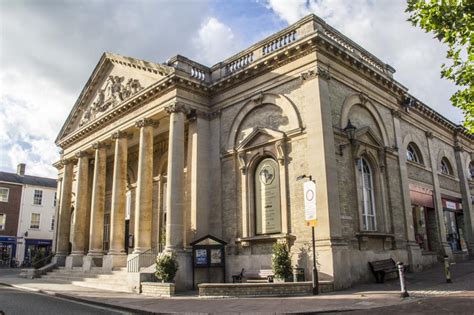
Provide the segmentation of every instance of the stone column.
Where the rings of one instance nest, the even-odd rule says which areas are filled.
[[[127,175],[127,160],[128,148],[127,133],[119,131],[113,134],[112,138],[115,142],[113,180],[111,214],[110,235],[110,248],[108,253],[104,258],[104,270],[111,270],[115,267],[121,267],[126,266],[126,255],[124,246],[125,236],[125,219],[126,197]]]
[[[106,164],[106,143],[96,143],[92,146],[95,150],[95,155],[93,179],[91,209],[89,243],[89,251],[87,256],[84,261],[84,269],[89,269],[94,266],[102,267],[103,245],[104,215],[105,205]]]
[[[446,232],[441,194],[439,181],[438,174],[438,166],[437,155],[435,151],[434,153],[433,134],[430,132],[426,132],[430,161],[432,172],[433,185],[434,203],[436,214],[439,242],[438,254],[441,256],[446,255],[450,256],[452,259],[452,251],[447,241]]]
[[[58,228],[56,244],[56,261],[60,266],[64,266],[67,254],[68,254],[69,248],[70,225],[71,219],[71,199],[72,191],[73,169],[74,165],[71,160],[64,160],[62,163],[64,167],[64,171],[62,181],[61,193],[59,199],[60,202],[59,207],[59,215],[57,219],[58,223]]]
[[[153,128],[158,123],[150,119],[142,119],[136,122],[136,127],[140,129],[139,156],[136,195],[134,229],[134,249],[133,254],[139,254],[151,248],[152,236],[151,237],[152,223],[152,201],[153,179]]]
[[[474,257],[474,214],[472,204],[471,194],[468,179],[469,173],[467,161],[470,161],[470,159],[464,159],[463,149],[459,142],[455,147],[455,154],[462,196],[462,203],[464,222],[464,236],[470,257]]]
[[[407,244],[408,257],[410,266],[416,271],[420,271],[422,267],[422,261],[423,259],[421,250],[418,244],[416,243],[413,222],[413,217],[410,194],[406,161],[406,152],[407,148],[403,142],[401,132],[400,121],[401,115],[400,111],[392,111],[395,135],[395,141],[398,148],[398,159],[399,171],[404,213],[405,233]]]
[[[184,225],[183,218],[183,188],[184,180],[183,176],[184,166],[184,142],[185,138],[184,129],[184,121],[185,117],[183,107],[179,104],[175,103],[166,107],[166,111],[170,114],[169,139],[167,182],[167,194],[166,198],[167,210],[166,235],[166,250],[169,251],[183,250],[183,229]]]
[[[288,234],[289,232],[288,204],[287,201],[287,182],[286,159],[286,139],[278,141],[275,145],[277,153],[279,168],[280,181],[281,207],[281,234]]]
[[[88,184],[89,162],[89,156],[86,152],[82,151],[76,154],[78,161],[76,178],[77,182],[76,193],[76,204],[74,214],[74,221],[72,243],[72,250],[71,255],[66,258],[66,268],[69,268],[82,266],[83,262],[83,258],[85,251],[85,231],[87,222],[86,221],[87,213],[89,206],[87,203],[88,195]]]

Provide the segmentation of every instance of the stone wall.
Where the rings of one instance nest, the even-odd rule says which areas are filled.
[[[141,293],[145,295],[159,296],[170,297],[168,296],[173,296],[175,293],[175,285],[172,283],[168,283],[148,282],[142,282],[141,285]]]
[[[288,283],[250,283],[228,284],[199,284],[198,287],[200,297],[229,297],[252,296],[284,296],[307,295],[312,294],[312,282],[290,282]],[[320,282],[320,293],[324,293],[333,291],[332,283],[328,282]]]

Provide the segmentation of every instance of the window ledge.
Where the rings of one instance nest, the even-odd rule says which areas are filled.
[[[451,174],[445,174],[441,172],[438,172],[438,176],[441,176],[446,178],[449,179],[459,182],[459,179],[453,175]]]
[[[269,241],[271,241],[281,239],[285,239],[290,240],[296,239],[296,236],[289,234],[277,233],[279,234],[260,235],[242,238],[237,238],[236,241],[238,243],[242,243],[243,246],[248,246],[250,242]]]
[[[433,251],[428,251],[422,250],[422,255],[425,256],[433,255],[437,255],[437,253]]]
[[[389,238],[394,238],[394,234],[389,233],[377,232],[362,231],[355,234],[357,238],[364,237],[371,237],[384,238],[391,237]]]
[[[417,162],[406,160],[406,163],[409,165],[422,169],[427,171],[431,171],[431,168],[429,168],[424,164]]]

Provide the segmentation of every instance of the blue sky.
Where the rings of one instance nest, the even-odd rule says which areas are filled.
[[[456,88],[450,83],[439,78],[439,67],[444,61],[446,48],[427,34],[406,22],[405,1],[401,0],[196,0],[153,1],[109,0],[104,1],[26,0],[0,0],[0,104],[0,171],[15,171],[17,163],[27,163],[27,174],[55,177],[57,172],[51,165],[59,156],[54,140],[84,85],[103,52],[107,51],[155,62],[163,62],[178,53],[210,66],[222,60],[296,21],[309,13],[314,13],[396,69],[395,78],[409,88],[410,92],[455,123],[460,123],[462,119],[460,112],[450,106],[449,98]]]

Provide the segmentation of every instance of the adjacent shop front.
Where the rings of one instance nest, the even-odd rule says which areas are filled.
[[[16,237],[4,236],[0,236],[0,266],[10,266],[12,261],[12,259],[14,259],[16,252]]]
[[[422,250],[426,252],[436,251],[439,245],[438,238],[438,230],[436,218],[436,213],[434,207],[433,194],[432,190],[414,185],[410,184],[409,186],[410,190],[410,196],[412,208],[415,238],[416,241]]]
[[[446,196],[442,198],[443,210],[445,224],[446,230],[446,235],[447,241],[453,253],[467,251],[467,246],[465,240],[464,218],[463,214],[462,203],[460,199]]]

